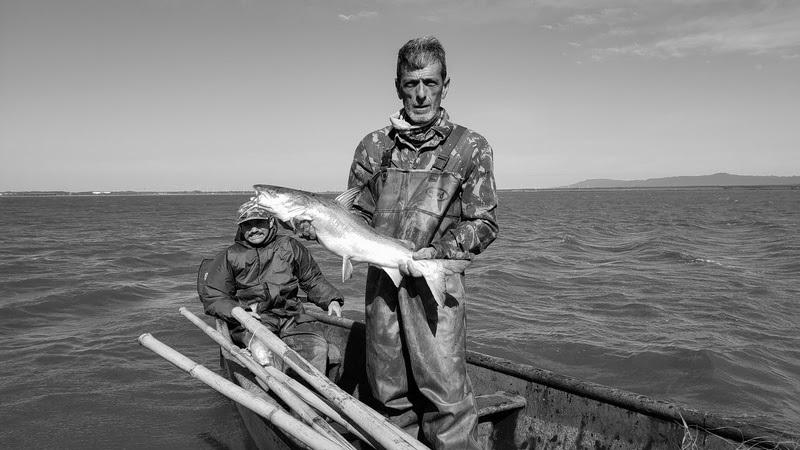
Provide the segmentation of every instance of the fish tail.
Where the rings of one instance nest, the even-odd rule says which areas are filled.
[[[463,272],[470,263],[469,260],[434,259],[430,260],[414,260],[413,263],[422,273],[436,301],[439,306],[443,308],[446,297],[446,276]]]

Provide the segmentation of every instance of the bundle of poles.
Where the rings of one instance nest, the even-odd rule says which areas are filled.
[[[424,445],[390,422],[384,417],[340,388],[288,346],[277,336],[239,306],[233,309],[233,316],[287,366],[293,369],[315,392],[271,365],[262,366],[253,359],[249,352],[235,345],[231,340],[185,308],[180,308],[180,313],[203,331],[245,367],[253,373],[258,384],[266,391],[270,391],[289,407],[291,412],[256,395],[188,358],[157,339],[147,332],[138,338],[139,343],[222,394],[255,412],[284,433],[296,439],[312,449],[355,449],[328,421],[336,422],[358,439],[375,449],[427,449]]]

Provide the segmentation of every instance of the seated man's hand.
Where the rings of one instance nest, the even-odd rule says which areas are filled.
[[[263,366],[270,365],[272,364],[272,353],[262,342],[257,339],[252,339],[248,347],[253,358],[256,362]]]
[[[330,302],[328,307],[327,312],[329,316],[334,315],[337,317],[341,317],[342,313],[341,306],[339,302],[335,300],[334,300]]]
[[[316,231],[310,221],[305,220],[303,221],[298,221],[294,223],[295,229],[295,235],[307,240],[311,240],[316,241],[317,239]]]
[[[414,264],[414,260],[433,259],[437,252],[435,248],[431,247],[426,247],[412,253],[413,260],[403,261],[398,266],[399,271],[405,276],[422,277],[423,275],[420,269]]]
[[[255,318],[260,320],[260,315],[257,311],[258,303],[254,303],[249,306],[246,310],[247,313],[251,316]]]

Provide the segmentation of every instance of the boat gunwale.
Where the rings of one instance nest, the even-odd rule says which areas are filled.
[[[511,361],[507,359],[467,350],[467,363],[540,385],[651,417],[674,422],[684,426],[689,426],[720,437],[749,445],[782,450],[800,450],[800,437],[761,425],[724,417],[711,413],[688,408],[669,401],[655,399],[648,396],[587,381],[528,365]],[[329,325],[351,329],[355,323],[363,327],[364,323],[357,320],[329,316],[322,312],[306,310],[306,313]]]
[[[719,416],[711,413],[690,409],[668,401],[654,399],[648,396],[587,381],[521,363],[514,362],[504,358],[467,350],[467,364],[493,371],[531,383],[633,412],[686,426],[745,445],[782,450],[800,450],[800,437],[757,424],[744,422]],[[307,314],[329,325],[353,330],[353,326],[363,327],[364,323],[357,320],[329,316],[323,312],[305,310]],[[233,357],[221,348],[221,356],[230,361],[238,364]]]
[[[473,351],[467,350],[467,362],[471,364],[544,386],[645,415],[684,424],[724,438],[754,446],[779,449],[794,450],[800,448],[800,437],[758,424],[748,423],[707,412],[692,409],[664,400],[658,400],[648,396],[591,382],[560,374],[544,369]]]

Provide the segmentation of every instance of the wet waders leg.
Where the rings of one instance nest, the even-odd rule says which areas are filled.
[[[462,276],[456,275],[448,278],[448,298],[444,307],[438,307],[423,279],[407,280],[400,290],[399,299],[403,329],[414,379],[421,393],[431,404],[432,410],[427,410],[423,413],[422,430],[427,441],[436,449],[477,449],[477,411],[471,384],[466,372],[466,306]]]
[[[373,396],[387,408],[395,409],[389,413],[395,415],[410,409],[412,405],[407,396],[408,390],[407,368],[402,349],[397,306],[397,289],[382,269],[369,266],[365,298],[366,347],[366,367],[367,377]]]

